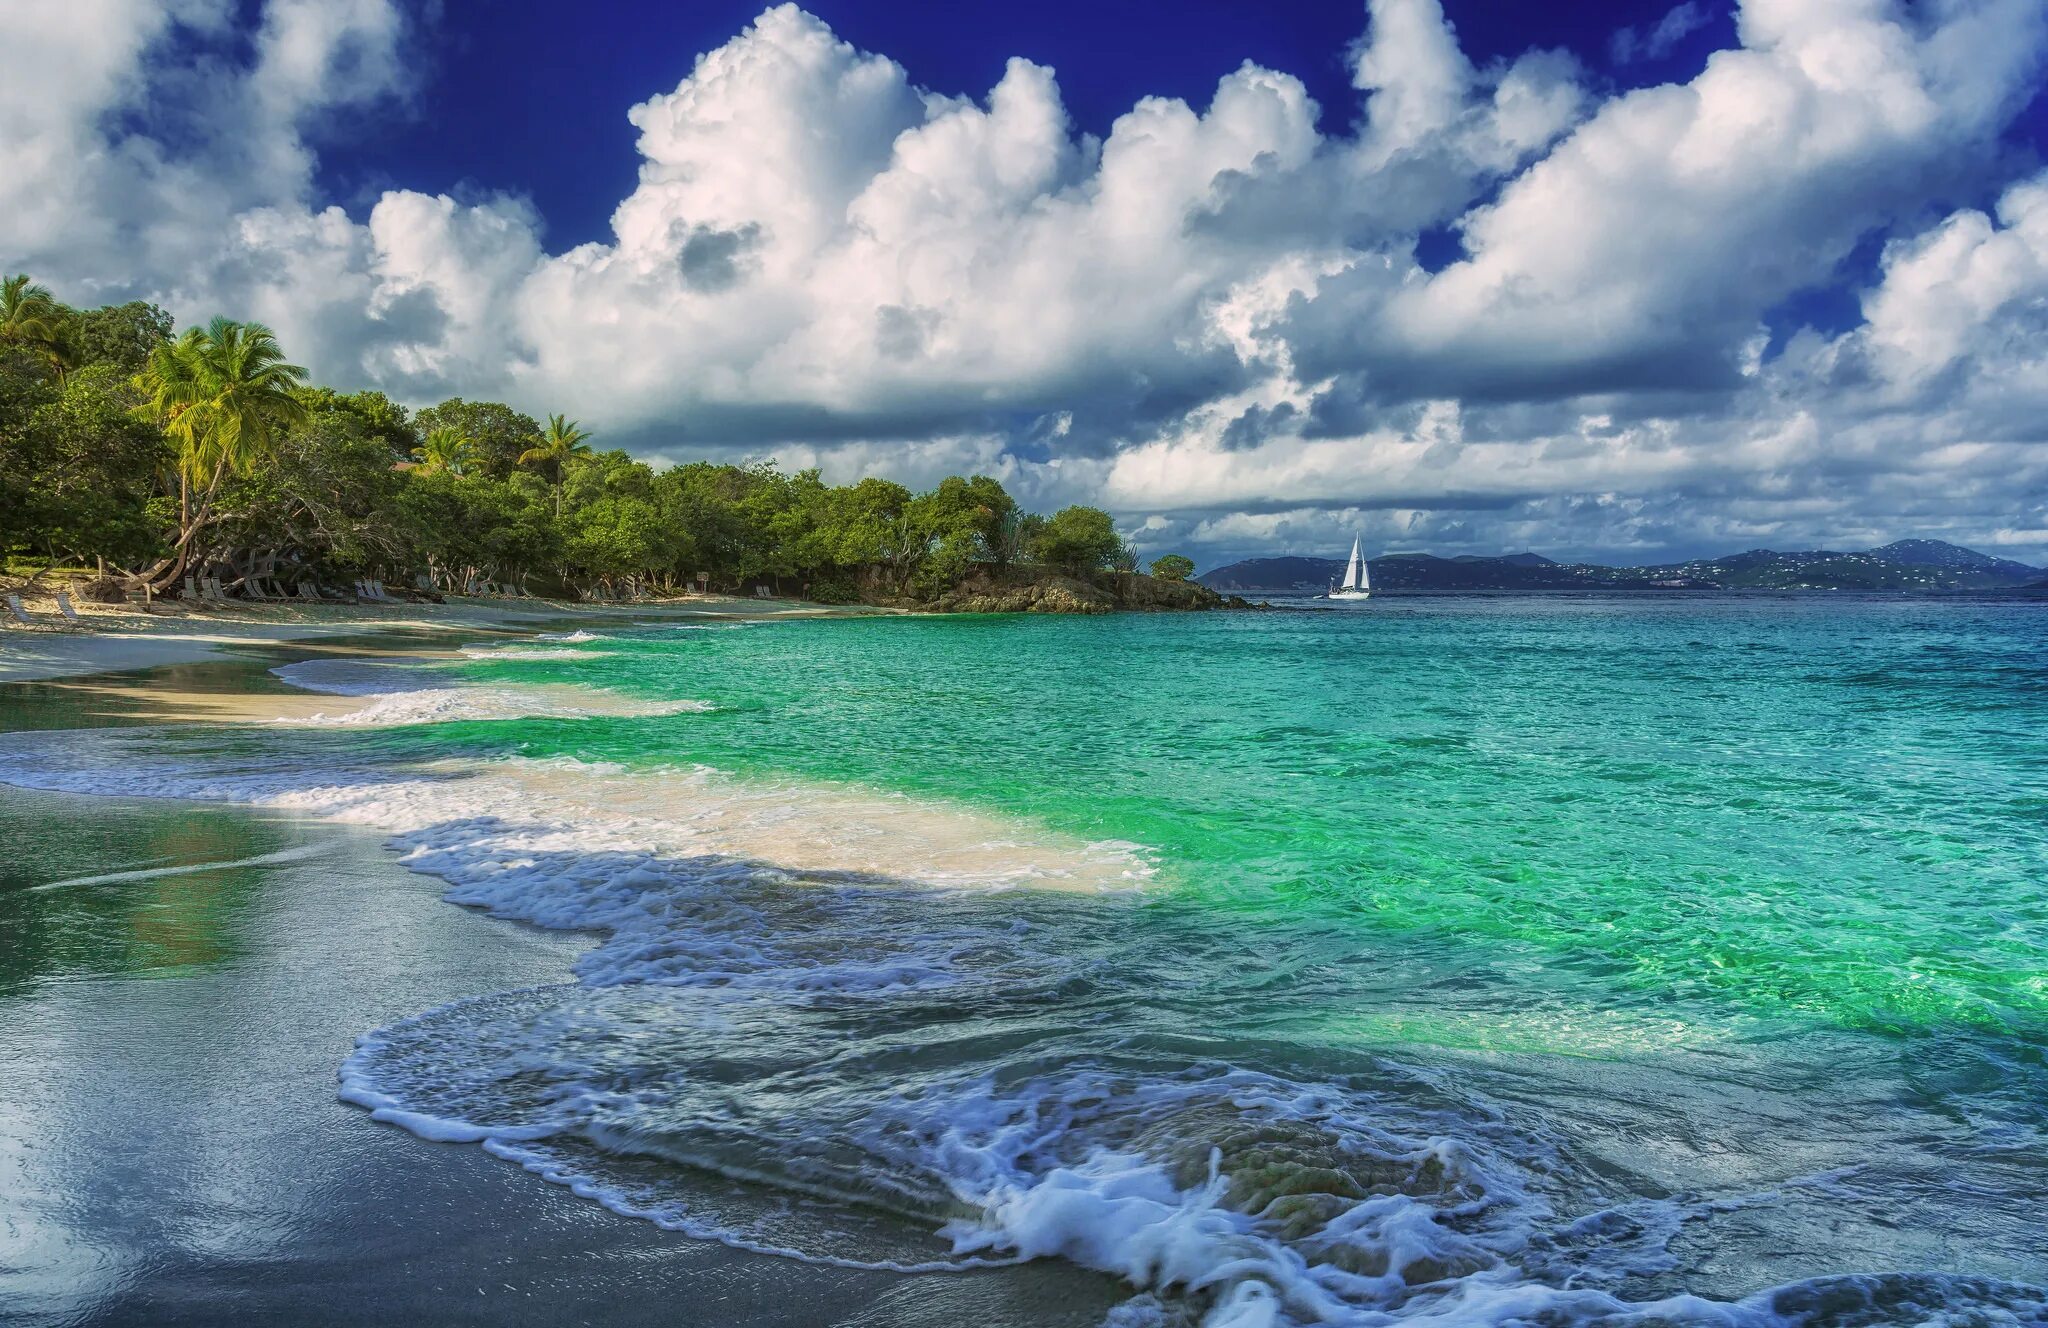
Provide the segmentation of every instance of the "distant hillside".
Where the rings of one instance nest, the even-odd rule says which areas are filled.
[[[1940,541],[1903,540],[1864,552],[1752,550],[1720,558],[1665,565],[1626,567],[1558,563],[1531,552],[1496,557],[1395,554],[1372,559],[1370,569],[1374,590],[1401,592],[1488,590],[1641,590],[1701,588],[1810,590],[1937,591],[2014,589],[2040,582],[2045,570]],[[1276,557],[1245,560],[1212,570],[1197,580],[1226,594],[1306,595],[1323,593],[1344,572],[1342,559]]]
[[[1418,553],[1385,555],[1370,562],[1370,579],[1375,590],[1396,591],[1583,589],[1623,585],[1650,588],[1650,576],[1624,576],[1616,569],[1584,565],[1563,565],[1531,552],[1491,558],[1469,555],[1447,558]],[[1344,560],[1291,557],[1249,559],[1213,570],[1198,578],[1204,584],[1223,593],[1281,595],[1321,594],[1344,574]]]
[[[2012,589],[2040,579],[2043,570],[1940,541],[1908,539],[1863,552],[1754,550],[1720,559],[1691,562],[1653,570],[1709,582],[1728,588],[1847,590],[1906,590],[1931,591]]]

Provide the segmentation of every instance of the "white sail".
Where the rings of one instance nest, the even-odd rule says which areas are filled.
[[[1362,592],[1369,592],[1370,588],[1369,573],[1369,566],[1366,561],[1361,558],[1358,565],[1358,589]]]
[[[1360,540],[1355,538],[1353,547],[1341,587],[1345,590],[1356,590],[1364,588],[1362,552]]]

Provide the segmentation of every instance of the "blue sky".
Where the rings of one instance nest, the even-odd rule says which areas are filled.
[[[605,442],[658,462],[710,455],[932,482],[948,472],[992,472],[1034,505],[1103,504],[1148,553],[1184,550],[1206,564],[1246,554],[1368,547],[1655,560],[1764,545],[1853,547],[1928,535],[2048,563],[2048,184],[2043,173],[2048,0],[1695,0],[1550,6],[1421,0],[1332,5],[1157,3],[975,7],[926,3],[473,5],[436,0],[79,0],[0,9],[0,46],[16,53],[0,108],[0,268],[30,271],[76,303],[145,296],[188,321],[222,313],[268,321],[321,379],[423,405],[456,394],[580,417]]]
[[[585,0],[566,24],[559,4],[491,3],[483,23],[474,5],[417,11],[421,75],[411,102],[335,126],[322,160],[322,192],[337,200],[370,200],[387,188],[512,190],[533,198],[556,248],[608,238],[611,210],[632,187],[639,161],[623,107],[673,84],[699,53],[722,44],[760,12],[755,4]],[[1222,77],[1247,60],[1289,72],[1304,81],[1328,122],[1349,123],[1362,109],[1343,56],[1361,34],[1362,5],[1173,0],[1005,5],[866,1],[806,6],[856,47],[888,53],[924,86],[975,96],[995,84],[1010,56],[1023,56],[1055,68],[1068,106],[1080,128],[1100,135],[1142,96],[1173,96],[1200,103]],[[1477,61],[1511,58],[1532,46],[1563,47],[1620,87],[1688,77],[1733,36],[1732,8],[1701,4],[1698,27],[1687,26],[1669,46],[1614,55],[1615,33],[1659,20],[1667,9],[1614,0],[1555,6],[1455,0],[1444,7],[1468,53]]]

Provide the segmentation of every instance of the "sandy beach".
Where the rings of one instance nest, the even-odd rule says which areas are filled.
[[[0,861],[0,1321],[26,1325],[194,1325],[236,1321],[312,1324],[686,1324],[945,1325],[971,1321],[1094,1324],[1120,1296],[1117,1282],[1055,1263],[916,1278],[753,1254],[621,1216],[473,1148],[427,1142],[336,1099],[336,1069],[363,1030],[464,995],[560,982],[589,938],[481,917],[443,902],[438,883],[403,870],[375,832],[272,811],[8,789],[0,799],[0,841],[41,847]],[[817,612],[759,601],[695,600],[681,604],[598,610],[535,602],[166,615],[85,611],[92,631],[11,632],[0,638],[0,731],[180,723],[250,724],[346,709],[352,698],[304,693],[268,670],[298,660],[452,655],[457,642],[521,637],[569,623]]]
[[[239,603],[223,608],[186,608],[165,600],[147,611],[137,607],[75,603],[80,622],[72,624],[60,614],[53,591],[22,596],[33,625],[0,628],[0,685],[192,663],[289,643],[308,643],[305,658],[350,648],[338,641],[366,638],[426,643],[452,632],[529,633],[564,625],[715,618],[811,617],[883,612],[875,609],[842,609],[794,601],[699,595],[636,603],[588,604],[525,598],[451,598],[448,602],[383,605]]]

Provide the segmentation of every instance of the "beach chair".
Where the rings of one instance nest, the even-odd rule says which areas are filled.
[[[183,579],[183,592],[181,598],[187,602],[198,603],[202,602],[202,595],[194,576],[188,574]]]
[[[303,601],[318,602],[321,597],[317,589],[311,581],[300,582],[296,590],[296,598]]]
[[[58,591],[55,598],[59,610],[67,621],[74,624],[81,623],[81,618],[70,598],[68,592]]]
[[[26,627],[35,625],[24,609],[21,599],[17,594],[10,593],[4,596],[5,603],[9,613],[16,623]]]
[[[374,598],[380,602],[389,603],[395,603],[400,602],[397,597],[389,594],[380,578],[371,582]]]
[[[230,605],[218,577],[206,577],[201,579],[201,586],[204,602],[225,607]]]

